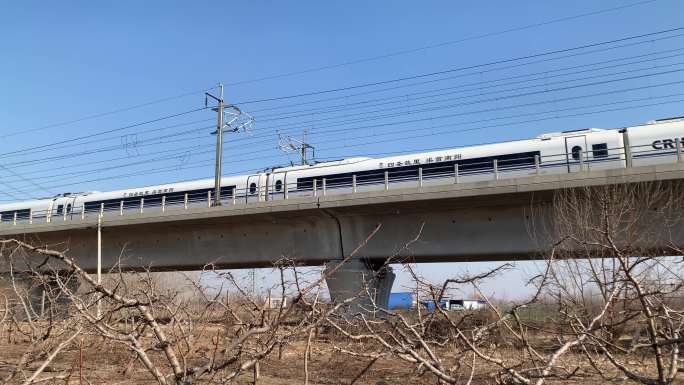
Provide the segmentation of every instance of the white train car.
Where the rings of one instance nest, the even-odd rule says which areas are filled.
[[[684,137],[684,118],[671,118],[619,130],[585,129],[543,134],[531,139],[380,158],[353,158],[310,165],[276,168],[255,174],[222,178],[221,200],[225,202],[246,203],[311,195],[325,188],[326,194],[335,194],[382,189],[388,183],[394,188],[414,187],[419,183],[426,185],[451,184],[457,178],[462,183],[491,180],[493,174],[500,179],[537,174],[559,174],[584,170],[612,169],[675,162]],[[55,217],[69,218],[103,212],[159,209],[163,205],[199,206],[208,204],[214,191],[214,179],[200,180],[106,192],[63,194],[51,198],[0,205],[0,223]]]
[[[676,148],[677,139],[679,139],[680,146],[684,145],[684,117],[652,121],[645,125],[630,127],[624,130],[627,146],[631,152],[634,166],[641,166],[676,162],[677,159]]]

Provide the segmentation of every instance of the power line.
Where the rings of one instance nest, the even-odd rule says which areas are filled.
[[[372,128],[423,122],[429,120],[442,119],[482,113],[487,113],[517,108],[536,106],[545,104],[562,102],[592,97],[609,95],[677,84],[671,82],[639,87],[635,87],[609,91],[548,100],[538,102],[518,104],[508,106],[456,113],[452,114],[433,116],[402,121],[395,121],[386,123],[329,130],[317,130],[315,134],[326,134],[350,131],[366,130]],[[119,145],[88,150],[80,152],[48,157],[41,156],[40,159],[19,161],[6,164],[15,168],[44,163],[53,163],[57,160],[64,159],[72,159],[93,154],[99,154],[121,149]],[[182,138],[171,140],[160,140],[166,137],[158,137],[138,142],[139,148],[156,145],[182,142],[185,144],[192,139]],[[327,127],[333,127],[355,122],[360,120],[351,121],[328,125]],[[260,143],[268,143],[272,140],[262,140],[251,144],[251,148]],[[245,144],[239,144],[225,148],[243,148]],[[259,135],[257,138],[270,137],[276,134]],[[201,128],[188,131],[192,132],[210,128],[210,126]],[[476,104],[484,101],[480,100],[464,104]],[[203,146],[195,146],[191,150],[200,149]],[[183,153],[187,153],[189,149],[182,149]],[[511,98],[522,96],[518,95],[510,95]],[[552,92],[556,89],[551,89],[544,92]],[[179,134],[173,134],[168,137],[175,137]],[[391,114],[392,118],[400,114]],[[122,159],[131,159],[130,155]],[[34,173],[26,173],[23,175],[29,175]],[[170,158],[179,157],[176,155]],[[169,151],[160,151],[164,153]],[[437,110],[433,108],[429,110]],[[95,161],[99,163],[103,161]]]
[[[17,173],[5,166],[0,164],[0,168],[28,183],[50,194],[53,194],[53,192],[39,184]],[[4,183],[8,183],[5,180]]]
[[[577,71],[573,73],[564,73],[543,77],[544,80],[555,77],[566,76],[583,72],[600,70],[628,65],[637,64],[666,59],[680,56],[683,54],[678,54],[661,57],[650,57],[653,55],[672,52],[681,51],[682,47],[678,49],[666,50],[653,53],[632,56],[615,59],[562,68],[549,71],[518,75],[486,81],[459,85],[454,87],[448,87],[430,91],[423,91],[402,95],[385,98],[380,98],[353,103],[349,108],[339,108],[333,111],[319,111],[315,114],[321,114],[335,112],[355,108],[353,105],[375,101],[398,99],[403,102],[403,97],[414,96],[411,101],[451,94],[452,93],[444,93],[419,97],[415,97],[415,95],[421,95],[427,93],[454,89],[485,84],[498,83],[505,80],[527,77],[572,69],[581,68],[621,60],[625,60],[647,56],[651,58],[647,59],[596,68],[589,70]],[[215,120],[211,118],[184,123],[138,131],[138,134],[142,133],[155,132],[178,127]],[[79,142],[79,146],[122,138],[121,136],[117,136]],[[516,84],[540,80],[540,79],[530,79],[513,82],[492,85],[484,88],[493,88],[505,85]],[[73,144],[69,143],[59,146],[51,146],[48,150],[54,150],[73,147]],[[321,120],[292,123],[300,125],[304,124],[315,123],[333,118],[326,118]],[[367,104],[364,108],[377,105],[389,104],[394,102]],[[272,127],[260,127],[255,130],[271,129]],[[295,117],[293,116],[280,116],[284,119]],[[617,73],[598,75],[601,76],[607,76],[616,74]],[[13,155],[21,157],[24,153]],[[430,102],[435,104],[441,100]],[[0,154],[5,158],[7,154]],[[264,120],[270,121],[276,118]],[[109,150],[107,148],[101,149],[102,150]],[[550,85],[547,82],[546,86]],[[350,104],[345,104],[344,107]]]
[[[175,114],[151,120],[130,125],[85,136],[65,140],[58,142],[15,151],[3,155],[13,154],[29,150],[36,149],[40,150],[53,148],[57,145],[75,142],[88,138],[102,135],[113,132],[156,122],[161,120],[175,117],[189,113],[203,110],[204,108],[188,111],[179,114]],[[597,83],[601,84],[629,79],[634,79],[649,76],[654,76],[677,72],[678,70],[674,71],[665,71],[660,73],[641,75],[637,77],[633,77],[620,79],[616,79]],[[455,105],[447,106],[435,107],[418,111],[419,113],[440,109],[457,107],[462,105]],[[389,115],[373,117],[373,119],[384,119],[402,115],[400,114],[391,114]],[[478,102],[496,101],[512,96],[506,96],[489,100],[480,101]],[[402,124],[400,123],[394,122],[385,124],[372,126],[373,127],[384,126],[391,124]],[[341,122],[330,126],[337,126],[341,124],[350,123],[348,122]],[[588,84],[572,86],[571,88],[586,86]],[[543,91],[535,91],[538,92],[550,92],[548,89]],[[526,96],[530,96],[528,95],[518,95],[515,97]],[[669,31],[679,30],[683,28],[678,28]],[[576,81],[579,79],[568,80],[571,81]],[[435,117],[431,117],[427,119],[435,119]],[[377,111],[371,111],[370,113],[379,112]],[[594,43],[598,45],[603,43]],[[411,113],[416,113],[416,111],[412,111]],[[338,119],[343,117],[334,117]],[[471,102],[472,103],[476,103],[479,101]],[[675,82],[669,84],[677,84]],[[71,154],[65,156],[70,156]]]
[[[453,127],[455,124],[447,124],[429,127],[432,131],[428,134],[423,134],[404,137],[385,139],[381,141],[371,142],[366,141],[360,144],[351,146],[342,146],[334,147],[334,149],[340,148],[364,146],[365,145],[391,142],[399,140],[405,140],[421,138],[430,135],[438,135],[458,132],[459,133],[486,129],[510,125],[532,123],[553,119],[573,117],[593,115],[599,113],[621,111],[631,109],[658,106],[675,103],[683,103],[684,99],[678,99],[678,100],[646,104],[644,105],[607,109],[596,111],[564,115],[560,115],[544,118],[505,123],[480,127],[464,129],[455,131],[451,130],[434,131],[434,128]],[[521,117],[575,110],[576,108],[568,108],[554,111],[546,111],[542,113],[532,113],[516,115]],[[615,102],[581,107],[584,108],[605,106],[617,104]],[[509,116],[501,118],[493,118],[481,120],[480,122],[510,118],[514,118],[515,116]],[[369,134],[359,138],[364,140],[370,137],[379,136],[383,134]],[[415,132],[414,128],[397,131],[393,131],[393,133],[410,132]],[[326,150],[332,148],[321,148],[321,150]],[[331,140],[327,142],[338,142]],[[643,98],[647,100],[652,98]]]
[[[324,128],[343,126],[350,123],[365,122],[372,120],[378,120],[391,118],[404,115],[415,115],[420,113],[473,105],[523,97],[537,95],[586,87],[608,84],[621,81],[639,79],[671,73],[684,71],[684,69],[669,71],[664,71],[660,73],[642,75],[604,81],[586,83],[569,86],[495,97],[477,100],[444,106],[430,108],[419,110],[413,110],[402,113],[398,113],[386,114],[381,116],[360,118],[347,120],[326,125],[316,125],[316,128],[310,130],[313,134],[334,132],[337,130],[320,130]],[[375,128],[390,125],[403,124],[419,122],[429,120],[450,118],[473,112],[465,112],[463,113],[455,113],[414,119],[397,122],[390,122],[356,127],[344,130],[353,130]],[[635,87],[626,89],[614,90],[592,94],[589,96],[601,96],[624,92],[634,91],[658,87],[674,85],[682,83],[681,81],[675,81],[645,86]],[[586,95],[557,99],[550,101],[546,101],[523,104],[527,107],[550,102],[555,102],[573,100],[586,97]],[[262,138],[273,137],[277,134],[271,133],[258,135],[254,138]],[[490,112],[491,110],[483,110],[478,112]],[[286,132],[289,130],[284,130],[280,132]]]
[[[514,122],[508,122],[462,129],[454,131],[453,129],[438,131],[434,131],[433,128],[455,127],[482,122],[524,117],[546,114],[552,114],[563,111],[570,111],[589,108],[602,107],[624,103],[654,99],[649,97],[619,102],[615,102],[585,106],[531,113],[495,118],[486,119],[473,122],[450,124],[426,128],[432,129],[433,132],[401,137],[396,137],[374,142],[366,141],[370,137],[379,137],[387,134],[367,135],[357,137],[357,139],[364,139],[363,143],[348,145],[338,145],[320,149],[326,150],[366,146],[370,144],[391,142],[414,139],[430,136],[465,132],[512,125],[531,123],[570,117],[594,115],[599,113],[619,111],[631,109],[658,106],[675,103],[683,103],[684,99],[614,108],[585,112],[523,120]],[[154,169],[149,172],[123,174],[116,176],[111,176],[83,181],[78,183],[88,183],[102,180],[119,179],[168,171],[174,171],[197,168],[211,163],[211,159],[199,162],[194,162],[192,167],[181,167],[173,166],[164,168]],[[282,156],[258,156],[251,158],[244,158],[230,163],[240,163],[250,161],[277,158]],[[402,132],[416,132],[414,127],[403,131],[393,131],[393,133]],[[665,96],[663,97],[683,96],[684,92]],[[50,187],[54,188],[70,186],[70,183]],[[338,142],[338,140],[331,140],[328,142]],[[403,150],[404,153],[411,150]]]
[[[0,135],[0,138],[6,138],[24,134],[31,134],[43,130],[51,128],[59,127],[81,122],[98,118],[145,107],[156,104],[189,96],[200,94],[213,89],[217,87],[213,87],[197,91],[188,92],[177,95],[171,96],[150,101],[105,112],[88,115],[78,118],[66,121],[58,122],[32,128],[19,130],[6,134]]]
[[[504,66],[488,69],[482,69],[478,71],[441,78],[428,80],[409,84],[371,90],[350,94],[325,98],[302,102],[286,104],[259,109],[249,110],[253,113],[276,110],[320,103],[331,101],[351,98],[359,96],[385,92],[417,85],[426,84],[463,77],[478,75],[482,75],[486,73],[522,67],[526,67],[531,65],[560,60],[575,57],[587,55],[646,44],[653,44],[654,42],[676,38],[684,36],[684,34],[676,34],[676,35],[654,38],[648,40],[628,43],[611,47],[607,47],[583,52],[576,52],[571,54]],[[547,72],[555,72],[552,69]]]
[[[622,81],[640,79],[653,76],[657,76],[680,72],[684,69],[677,69],[673,70],[609,80],[587,83],[571,86],[534,91],[495,98],[485,99],[467,103],[418,109],[416,107],[424,106],[432,104],[452,101],[472,98],[478,96],[495,95],[508,92],[559,84],[562,84],[603,77],[619,75],[641,71],[670,67],[677,65],[683,65],[684,61],[676,63],[642,69],[623,71],[607,74],[602,74],[536,85],[498,90],[490,92],[481,92],[477,95],[460,96],[413,104],[408,107],[405,106],[382,108],[370,111],[335,116],[300,122],[295,122],[284,125],[261,127],[260,130],[293,127],[308,126],[331,120],[342,119],[352,116],[357,116],[356,121],[372,120],[408,114],[416,114],[434,110],[457,107],[473,104],[477,104],[485,102],[498,101],[502,99],[522,97],[590,86],[602,85]],[[364,116],[376,113],[397,110],[408,109],[410,109],[406,112],[367,117]],[[437,96],[452,94],[456,92],[448,92]],[[322,127],[329,127],[335,125],[333,124]],[[469,91],[478,91],[476,90],[466,90]]]
[[[14,151],[8,153],[0,154],[0,158],[9,155],[43,148],[52,147],[62,144],[102,135],[113,132],[116,132],[156,122],[162,120],[172,118],[189,113],[200,111],[206,108],[200,108],[181,113],[170,115],[155,119],[100,132],[94,134],[78,137],[40,146],[35,146]],[[585,47],[593,47],[621,41],[631,40],[643,37],[655,36],[674,31],[680,30],[684,28],[675,28],[666,30],[602,42],[589,44],[582,46],[557,50],[515,58],[503,59],[495,62],[475,65],[461,68],[474,68],[491,65],[493,63],[511,62],[528,57],[536,57],[548,55],[559,52],[566,52],[576,50]],[[383,82],[369,83],[370,84],[379,84],[389,82],[401,81],[402,79],[421,78],[430,74],[423,74],[407,78],[397,79]],[[367,85],[356,85],[358,86],[345,87],[344,89],[357,88]],[[324,93],[331,92],[334,90],[326,90],[322,91],[318,91],[318,93]],[[458,71],[458,69],[443,71],[444,72]],[[287,98],[291,98],[296,96],[288,96]],[[640,44],[645,42],[634,43]],[[652,39],[649,42],[656,40]]]
[[[490,108],[473,111],[468,111],[406,120],[389,122],[358,126],[344,127],[346,123],[353,123],[360,120],[349,121],[344,124],[331,124],[326,127],[332,127],[341,126],[344,128],[339,128],[327,130],[310,130],[315,135],[337,133],[352,131],[358,131],[409,124],[452,118],[468,115],[493,112],[517,108],[529,107],[581,99],[592,97],[612,95],[620,93],[636,91],[679,84],[684,83],[684,81],[676,81],[652,85],[628,88],[575,96],[540,101],[513,105],[501,107]],[[239,144],[228,148],[241,148],[245,144]],[[268,143],[271,139],[266,139],[256,143]],[[265,134],[260,137],[274,136],[277,134]],[[251,143],[252,147],[255,143]],[[395,116],[400,116],[396,113]]]
[[[7,165],[20,167],[34,164],[54,162],[54,160],[65,159],[71,159],[75,157],[104,152],[118,150],[120,146],[109,146],[111,147],[100,148],[78,153],[73,153],[52,157],[42,157],[38,160],[34,161],[27,161],[12,163]],[[158,140],[167,137],[174,137],[179,135],[179,133],[169,135],[141,141],[136,144],[136,148],[139,147],[178,142],[180,141],[187,142],[187,139],[164,141]],[[343,129],[341,130],[334,130],[322,131],[325,132],[334,132],[347,131],[351,129]],[[186,132],[193,132],[210,128],[209,126],[198,129],[194,129]],[[550,102],[563,101],[567,99],[557,99]],[[466,114],[472,114],[472,112],[456,114],[459,116]],[[390,124],[401,124],[405,122],[394,122]],[[413,114],[422,111],[412,111],[409,113]],[[437,119],[441,117],[431,117],[427,119]],[[597,95],[604,95],[607,93],[600,93]],[[478,111],[481,112],[487,112],[491,110]],[[270,136],[270,134],[261,136],[259,137]],[[389,116],[397,116],[397,114],[393,114]],[[329,125],[332,126],[336,126],[341,124]],[[623,92],[626,90],[619,90],[619,92]],[[530,105],[535,105],[539,103],[534,103]],[[424,119],[419,119],[416,121],[421,121]],[[635,89],[629,89],[626,91],[633,90]],[[544,90],[547,91],[555,91],[553,90]],[[265,141],[261,141],[263,144]],[[147,144],[143,143],[151,142]],[[170,158],[176,158],[176,156]],[[529,106],[530,104],[524,105]]]
[[[216,119],[210,118],[212,119],[205,119],[171,125],[159,127],[156,127],[149,129],[137,131],[136,134],[141,134],[148,133],[157,132],[180,127],[188,126],[215,120]],[[119,140],[124,137],[120,135],[108,137],[86,141],[79,141],[78,145],[79,147],[95,143],[100,143],[109,141],[114,140]],[[69,149],[75,146],[70,142],[62,145],[56,145],[45,149],[41,149],[41,151],[50,151],[62,149]],[[13,156],[20,156],[25,154],[16,154]],[[0,156],[7,155],[5,154],[0,154]],[[210,128],[214,128],[211,125]]]
[[[654,2],[657,0],[646,0],[614,7],[579,14],[526,25],[468,37],[420,47],[396,51],[385,54],[329,65],[302,70],[289,72],[252,79],[244,80],[224,84],[227,86],[233,86],[272,80],[328,70],[352,65],[370,62],[423,51],[475,40],[506,34],[553,24],[601,14]]]
[[[472,69],[486,67],[552,55],[562,53],[570,52],[621,42],[660,35],[672,32],[684,30],[684,27],[680,27],[649,33],[637,35],[595,43],[586,44],[569,48],[555,50],[493,61],[479,64],[463,66],[445,70],[380,81],[365,83],[349,86],[336,88],[276,97],[232,102],[232,104],[241,105],[253,104],[312,96],[339,92],[400,82],[445,74]]]
[[[38,159],[18,161],[10,163],[6,163],[7,166],[17,167],[52,162],[56,160],[69,159],[95,154],[99,154],[118,150],[123,148],[117,145],[116,146],[102,147],[75,153],[71,153],[48,157],[42,157]],[[186,144],[190,141],[201,139],[209,138],[209,135],[205,136],[190,138],[180,138],[169,140],[159,140],[158,138],[154,138],[144,141],[144,144],[140,144],[135,148],[137,149],[150,146],[164,144],[177,143],[181,142]],[[175,137],[180,135],[169,135],[169,137]],[[205,130],[213,127],[203,127]]]
[[[443,119],[476,114],[493,112],[517,108],[537,106],[545,104],[562,102],[600,96],[604,96],[679,84],[683,82],[669,82],[657,84],[613,90],[608,91],[540,101],[479,110],[462,112],[400,121],[394,121],[385,123],[328,130],[316,130],[315,134],[327,134],[371,129],[381,127],[423,122],[429,120]],[[109,151],[118,150],[119,146],[94,149],[78,153],[72,153],[55,157],[42,157],[36,160],[23,161],[7,164],[16,167],[21,167],[34,164],[51,162],[60,159],[71,159],[81,156]],[[530,93],[510,95],[492,99],[482,99],[460,104],[457,106],[478,104],[495,100],[497,101],[506,98],[528,97]],[[179,142],[187,143],[188,139],[181,139],[164,141],[159,139],[163,137],[149,139],[150,143],[140,145],[140,147],[161,144]],[[323,127],[330,127],[343,126],[348,123],[352,123],[360,121],[365,121],[369,119],[353,120],[332,124]],[[272,140],[261,140],[250,144],[250,149],[261,143],[268,143]],[[255,137],[255,139],[272,137],[277,134],[266,134]],[[443,106],[439,108],[430,108],[429,111],[447,108],[453,108],[453,106]],[[227,148],[242,148],[246,145],[241,143]],[[558,91],[560,89],[545,89],[542,93]],[[592,83],[586,83],[578,86],[596,85]],[[421,112],[417,110],[407,114],[411,115]],[[402,114],[390,114],[389,117],[396,117]],[[632,78],[614,79],[620,81]],[[178,134],[172,134],[167,137],[174,137]],[[235,141],[244,141],[244,139],[236,139]],[[166,150],[158,153],[169,152]],[[193,148],[202,148],[197,146]],[[189,132],[198,130],[194,129]]]
[[[91,134],[81,136],[77,137],[58,141],[48,144],[28,147],[1,154],[0,157],[4,157],[8,155],[46,148],[66,143],[73,142],[98,136],[114,132],[122,131],[128,129],[169,119],[200,111],[207,109],[207,107],[202,107],[174,114],[164,116],[145,121],[132,124]]]
[[[598,71],[602,70],[651,62],[683,56],[684,52],[667,56],[653,57],[653,55],[682,51],[684,47],[656,52],[619,58],[573,66],[517,75],[483,81],[461,84],[453,86],[402,94],[347,103],[277,114],[260,114],[260,122],[331,113],[344,110],[363,108],[391,103],[393,102],[379,103],[372,103],[384,101],[397,100],[394,102],[405,102],[407,97],[411,97],[411,101],[445,95],[450,93],[442,93],[431,95],[437,92],[460,89],[467,87],[478,86],[477,90],[483,89],[482,85],[486,84],[499,83],[503,81],[525,78],[544,74],[544,77],[533,79],[519,80],[507,83],[491,85],[483,88],[493,88],[505,85],[519,84],[528,82],[572,75],[581,73]],[[589,67],[619,61],[643,57],[649,57],[646,59],[595,68],[590,68],[579,71],[549,75],[551,73]],[[425,83],[414,83],[414,85],[421,85]],[[470,76],[481,73],[471,73]],[[417,97],[415,95],[430,95]],[[443,78],[438,81],[447,80]]]
[[[578,14],[525,25],[444,42],[391,52],[386,54],[348,61],[331,65],[323,66],[302,70],[266,76],[254,79],[249,79],[226,84],[232,86],[265,81],[316,72],[379,60],[434,49],[466,42],[540,27],[607,13],[652,3],[657,0],[645,0],[613,7],[605,8]],[[6,138],[52,128],[59,127],[94,119],[129,111],[161,103],[207,92],[216,88],[215,86],[208,88],[178,94],[108,111],[84,116],[79,118],[44,125],[28,129],[19,130],[1,135],[0,138]]]

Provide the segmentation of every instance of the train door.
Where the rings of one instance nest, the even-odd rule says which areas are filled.
[[[257,174],[248,176],[245,194],[245,199],[246,203],[258,201],[259,181],[259,175]]]
[[[284,199],[285,189],[285,184],[287,183],[286,176],[287,172],[276,172],[269,174],[268,178],[269,192],[269,200],[277,200]]]
[[[49,209],[49,215],[53,218],[58,219],[62,218],[71,219],[73,215],[75,197],[69,197],[65,198],[61,197],[53,199]]]
[[[580,171],[580,158],[585,163],[587,163],[587,144],[585,134],[580,136],[565,137],[566,156],[568,172],[573,172]],[[589,169],[586,165],[584,169]]]
[[[59,198],[54,198],[51,203],[48,211],[47,216],[51,217],[51,221],[53,219],[62,217],[64,212],[64,205],[61,199]]]
[[[268,193],[267,178],[267,173],[260,173],[262,174],[249,175],[247,181],[246,202],[257,202],[266,200],[266,197]]]
[[[76,197],[74,196],[75,197],[70,197],[65,200],[65,208],[64,208],[67,219],[72,219],[74,215]]]
[[[60,197],[61,198],[54,198],[50,206],[50,212],[48,215],[54,220],[62,219],[65,215],[65,211],[67,203],[65,199]]]

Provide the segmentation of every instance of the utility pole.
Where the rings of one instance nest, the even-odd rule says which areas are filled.
[[[224,110],[225,106],[224,101],[224,90],[223,85],[219,83],[220,94],[218,97],[206,92],[205,95],[205,107],[207,103],[206,97],[210,97],[218,102],[218,107],[213,110],[217,110],[217,125],[216,134],[217,140],[216,145],[215,184],[212,206],[220,206],[221,191],[222,161],[223,127],[224,129]]]
[[[251,293],[253,297],[255,295],[256,287],[255,282],[256,284],[256,269],[252,269],[250,270],[251,286]]]
[[[310,145],[307,141],[308,131],[306,128],[303,133],[303,136],[301,144],[301,159],[302,165],[308,165],[307,154],[307,149],[312,149],[312,151],[314,151],[314,147]]]
[[[102,221],[103,217],[102,213],[98,213],[97,234],[97,262],[96,281],[98,285],[101,285],[102,273]],[[96,315],[99,320],[101,316],[101,302],[102,301],[98,300],[96,306]]]
[[[312,155],[315,159],[315,147],[308,143],[307,138],[308,134],[308,130],[305,129],[301,140],[296,139],[289,136],[283,136],[280,134],[278,134],[279,138],[279,149],[287,154],[291,152],[299,152],[300,157],[301,165],[308,165],[309,163],[307,156],[307,150],[312,149]]]
[[[229,128],[229,132],[237,132],[241,130],[248,131],[250,126],[254,121],[253,117],[236,106],[231,104],[226,106],[224,100],[224,85],[219,82],[218,87],[220,92],[218,97],[208,92],[205,92],[205,108],[208,104],[208,98],[212,98],[218,103],[217,107],[211,109],[217,112],[217,127],[214,133],[217,136],[216,149],[215,179],[214,194],[212,201],[212,206],[221,206],[221,200],[222,159],[223,151],[222,149],[224,128]],[[230,117],[228,122],[225,121],[226,108]]]

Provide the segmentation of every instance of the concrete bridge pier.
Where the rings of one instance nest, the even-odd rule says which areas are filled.
[[[340,262],[333,260],[326,264],[325,273],[329,275],[326,282],[330,293],[331,299],[335,302],[343,301],[354,297],[358,297],[349,304],[346,310],[349,315],[362,311],[371,309],[371,295],[378,307],[387,308],[393,283],[396,276],[391,267],[361,259],[353,259],[344,263],[336,269]]]

